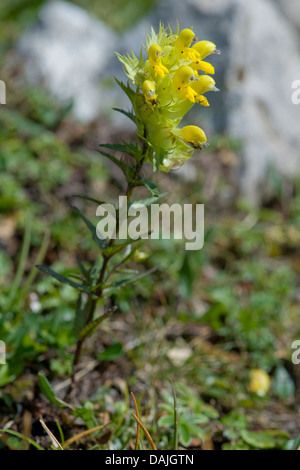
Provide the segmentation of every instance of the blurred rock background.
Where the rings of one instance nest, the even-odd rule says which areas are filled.
[[[104,115],[116,129],[125,130],[129,124],[122,116],[110,111],[113,106],[127,106],[126,98],[114,83],[114,76],[124,80],[123,71],[114,54],[115,50],[123,54],[131,49],[138,54],[141,41],[152,25],[157,28],[160,21],[175,28],[178,20],[180,28],[193,26],[199,39],[206,38],[216,43],[223,55],[212,59],[216,69],[216,82],[222,93],[210,97],[211,109],[194,109],[188,119],[195,119],[206,131],[210,138],[216,133],[239,139],[242,143],[239,155],[241,163],[234,175],[242,193],[252,204],[261,202],[269,168],[274,168],[285,176],[295,175],[300,170],[300,107],[292,103],[292,83],[300,77],[300,3],[296,0],[203,0],[168,0],[137,2],[119,0],[112,2],[90,2],[89,12],[81,5],[63,1],[37,2],[39,6],[35,13],[35,17],[19,38],[16,49],[25,64],[24,79],[44,87],[60,100],[73,100],[73,113],[80,121],[91,122]]]

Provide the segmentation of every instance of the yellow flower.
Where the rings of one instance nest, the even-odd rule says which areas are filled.
[[[220,54],[221,52],[217,49],[215,44],[209,41],[204,40],[196,43],[191,48],[198,53],[198,57],[195,61],[194,59],[192,64],[189,65],[196,70],[200,70],[207,74],[214,74],[215,72],[214,67],[209,63],[203,60],[208,56],[212,54]]]
[[[178,134],[182,139],[185,142],[192,146],[193,148],[202,150],[207,144],[207,140],[206,136],[204,132],[200,127],[192,125],[189,125],[189,126],[182,127],[184,128],[178,130]]]
[[[190,85],[197,93],[202,95],[203,94],[210,91],[218,92],[220,90],[216,87],[216,83],[215,81],[211,76],[207,75],[200,75],[199,78]]]
[[[162,48],[157,44],[152,44],[149,48],[148,53],[150,65],[153,67],[155,77],[158,75],[163,78],[165,75],[169,73],[169,71],[161,62],[162,52]]]
[[[191,43],[196,40],[194,32],[190,29],[185,29],[180,32],[180,33],[176,39],[174,47],[178,54],[181,54],[182,57],[188,60],[195,61],[199,59],[200,59],[200,54],[194,49],[190,48]]]
[[[196,102],[203,106],[209,106],[209,104],[206,98],[207,97],[201,96],[205,93],[211,91],[218,92],[219,90],[216,86],[215,80],[211,77],[208,75],[200,75],[197,81],[192,82],[191,87],[198,95],[196,98]]]
[[[214,75],[215,73],[215,67],[208,62],[203,61],[205,60],[196,60],[196,61],[190,64],[190,65],[193,69],[197,71],[196,73],[198,76],[198,70],[200,70],[205,73],[209,73],[210,75]]]
[[[260,396],[265,396],[268,391],[270,387],[270,381],[271,383],[270,377],[264,370],[258,369],[253,369],[250,373],[250,379],[249,390],[254,393],[255,393]]]
[[[200,60],[204,59],[208,56],[212,54],[220,54],[221,52],[217,49],[215,44],[209,41],[203,40],[196,43],[191,47],[198,52],[200,56]]]
[[[143,83],[142,88],[143,93],[146,100],[147,101],[148,101],[153,105],[157,105],[159,102],[157,98],[157,95],[155,91],[155,83],[149,80],[145,80]]]
[[[179,92],[183,99],[187,99],[194,103],[196,102],[196,98],[198,95],[198,93],[190,87],[191,83],[199,78],[196,77],[193,69],[187,65],[183,65],[175,73],[173,77],[173,83],[178,94]]]

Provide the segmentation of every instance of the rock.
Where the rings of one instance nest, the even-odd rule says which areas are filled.
[[[99,86],[99,81],[114,54],[114,50],[118,39],[117,35],[103,23],[89,15],[85,10],[67,2],[53,1],[46,4],[40,11],[37,24],[20,39],[19,50],[26,60],[25,72],[28,78],[35,83],[42,83],[57,98],[65,101],[70,99],[74,100],[74,113],[82,121],[91,121],[99,114],[105,93]]]
[[[277,0],[281,9],[287,17],[296,27],[300,29],[300,5],[299,0]]]
[[[300,107],[292,103],[292,83],[300,75],[300,60],[296,33],[271,0],[254,0],[247,2],[236,0],[229,42],[229,59],[225,81],[227,112],[227,130],[229,135],[241,138],[243,142],[243,159],[244,167],[241,177],[242,192],[251,202],[258,203],[262,196],[267,167],[272,166],[285,175],[293,175],[300,170],[300,134],[299,130],[300,116]]]

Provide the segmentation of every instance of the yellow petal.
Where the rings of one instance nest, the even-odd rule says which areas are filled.
[[[202,149],[205,144],[206,144],[207,140],[206,136],[203,130],[197,126],[191,125],[182,128],[179,132],[180,137],[187,143],[191,145],[195,148]]]
[[[206,97],[202,95],[197,95],[196,99],[195,97],[195,102],[201,105],[202,106],[209,107],[210,105]]]
[[[214,68],[210,63],[203,61],[195,61],[193,62],[195,63],[191,64],[192,68],[197,69],[195,70],[200,70],[206,73],[207,74],[211,74],[212,76],[215,72],[215,70]]]
[[[158,64],[156,64],[153,66],[155,77],[158,75],[163,78],[164,78],[165,74],[168,74],[169,72],[169,71],[165,66],[160,63]]]
[[[202,60],[211,54],[220,54],[220,53],[219,49],[218,51],[215,44],[209,41],[203,40],[204,41],[200,41],[193,45],[192,48],[196,50],[200,55]]]

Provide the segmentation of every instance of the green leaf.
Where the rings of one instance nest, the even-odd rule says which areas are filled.
[[[85,320],[85,310],[86,302],[83,295],[80,294],[78,297],[74,322],[74,327],[73,325],[75,335],[78,336],[79,331],[83,328]]]
[[[195,278],[195,274],[191,260],[191,255],[187,253],[185,253],[183,261],[181,268],[179,272],[179,284],[181,292],[184,298],[187,299],[191,298],[193,290],[193,285]]]
[[[98,238],[96,228],[84,215],[76,206],[72,206],[71,204],[71,208],[78,213],[85,223],[88,228],[92,234],[92,238],[96,245],[102,250],[106,248],[107,246],[107,242],[106,240],[102,240]]]
[[[2,432],[3,433],[9,434],[16,437],[21,438],[19,439],[24,440],[34,447],[38,450],[44,450],[44,448],[38,444],[33,440],[26,436],[16,431],[15,431],[8,429],[0,429],[0,436]]]
[[[155,196],[147,198],[132,202],[128,205],[131,206],[137,204],[141,204],[145,206],[148,206],[154,203],[155,203],[164,197],[167,193],[168,192],[163,192],[165,193],[161,193],[159,196]]]
[[[289,435],[283,431],[272,430],[260,431],[252,431],[242,430],[240,436],[247,444],[256,449],[274,449],[278,448],[281,449],[286,444],[289,439]]]
[[[116,52],[116,55],[118,59],[125,67],[125,72],[128,77],[133,83],[135,82],[136,74],[138,73],[141,66],[144,62],[143,57],[139,60],[131,50],[131,52],[132,56],[130,58],[130,55],[124,56]],[[139,63],[141,59],[142,64]]]
[[[47,266],[43,265],[36,265],[37,268],[43,272],[51,276],[60,282],[64,284],[66,284],[74,288],[87,293],[87,294],[92,295],[90,291],[85,285],[81,284],[78,283],[70,279],[63,275],[56,272]]]
[[[80,270],[83,275],[83,276],[87,277],[89,273],[88,272],[81,260],[80,260],[78,256],[76,256],[77,263]]]
[[[112,292],[117,289],[125,286],[126,285],[130,285],[154,272],[154,271],[158,268],[154,267],[133,277],[129,279],[124,279],[116,282],[112,285],[111,286],[107,286],[104,291],[104,295]]]
[[[278,398],[287,398],[293,396],[295,393],[295,385],[291,377],[285,368],[281,366],[279,366],[276,370],[274,377],[274,392]]]
[[[131,239],[127,240],[126,242],[109,246],[103,250],[103,255],[107,257],[111,257],[113,255],[117,253],[127,246],[132,244],[141,240],[141,238],[135,240]]]
[[[137,126],[140,121],[141,123],[140,119],[135,116],[132,112],[126,111],[122,109],[118,108],[111,108],[114,110],[123,114],[133,121]]]
[[[299,434],[296,439],[289,440],[286,444],[285,446],[285,450],[298,450],[298,449],[300,445],[300,434]]]
[[[106,152],[99,150],[98,152],[110,160],[121,169],[126,179],[130,179],[133,175],[133,167],[121,160],[118,160],[117,158],[110,154]]]
[[[130,100],[131,101],[133,101],[136,95],[135,91],[130,88],[132,87],[130,87],[128,82],[126,86],[123,82],[119,81],[115,76],[115,79],[117,83],[120,87],[123,90]]]
[[[106,348],[105,351],[104,351],[97,356],[100,361],[112,361],[118,358],[124,354],[124,351],[121,343],[115,343]]]
[[[110,310],[100,317],[90,322],[83,328],[81,330],[79,333],[79,339],[83,339],[87,337],[92,335],[100,324],[113,313],[116,309],[114,306],[113,308],[109,309]]]
[[[173,427],[174,423],[174,416],[170,415],[164,415],[166,416],[162,416],[158,421],[158,425],[164,427]]]
[[[100,144],[100,148],[101,147],[124,153],[129,155],[137,159],[138,161],[141,157],[141,151],[137,145],[129,142],[130,143],[128,143],[124,141],[123,142],[122,144]]]
[[[179,438],[180,441],[182,445],[186,446],[190,443],[191,439],[191,438],[188,426],[184,423],[181,423],[178,428]]]
[[[105,204],[105,201],[101,201],[91,197],[84,195],[76,194],[72,196],[75,197],[86,200],[93,202],[94,202],[99,205]]]
[[[202,414],[194,414],[193,416],[189,417],[189,422],[195,424],[206,424],[209,420],[209,419],[206,415]]]
[[[241,440],[236,441],[238,442],[233,443],[229,443],[223,444],[222,449],[223,450],[249,450],[249,446],[243,441]]]
[[[69,404],[58,398],[50,384],[47,379],[43,374],[39,373],[38,374],[38,378],[39,384],[41,391],[50,402],[60,407],[67,407],[71,409],[73,409],[73,407]]]
[[[144,179],[140,181],[140,184],[146,187],[152,195],[157,197],[160,195],[159,190],[155,183],[149,180]]]
[[[0,388],[14,381],[16,377],[16,375],[11,373],[8,364],[1,364],[0,367]]]

